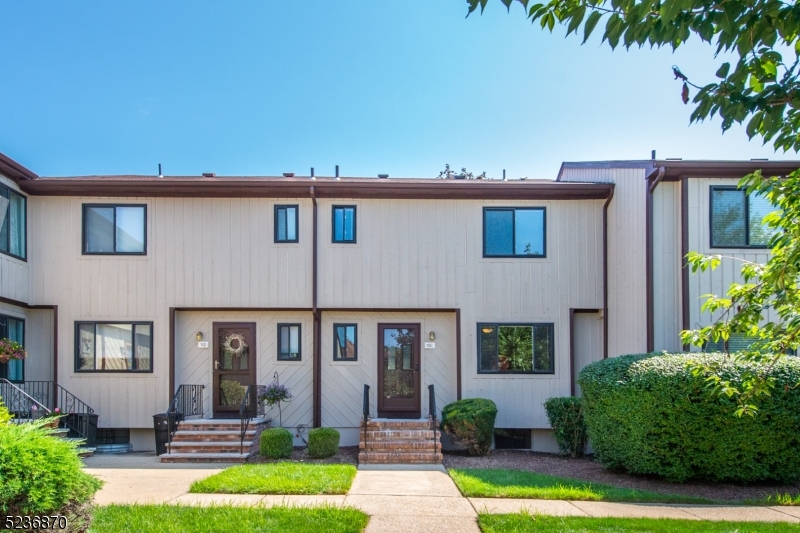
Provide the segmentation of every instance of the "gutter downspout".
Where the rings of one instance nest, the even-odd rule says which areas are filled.
[[[316,428],[321,426],[321,318],[321,314],[318,308],[318,231],[318,212],[317,201],[315,193],[315,187],[311,185],[310,192],[312,203],[312,278],[313,345],[313,359],[312,363],[313,373],[313,421],[312,425]]]
[[[612,188],[603,206],[602,216],[603,220],[603,291],[603,328],[604,332],[603,339],[603,358],[608,359],[608,323],[609,319],[608,314],[608,234],[607,230],[608,220],[608,207],[614,195],[614,188]]]
[[[690,273],[689,266],[686,261],[686,256],[689,252],[688,204],[688,178],[682,175],[681,180],[681,255],[680,259],[681,271],[681,290],[682,300],[681,304],[682,314],[682,330],[690,330],[689,288],[689,277]],[[686,352],[690,351],[690,345],[684,344],[682,350]]]
[[[653,270],[654,264],[653,241],[654,236],[653,217],[653,198],[655,189],[665,176],[665,166],[660,166],[658,170],[651,173],[646,177],[647,184],[646,209],[646,308],[647,352],[654,352],[654,279]]]

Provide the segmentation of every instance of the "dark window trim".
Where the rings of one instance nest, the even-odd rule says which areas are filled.
[[[0,254],[8,256],[22,261],[27,263],[28,241],[28,224],[27,201],[27,196],[5,185],[0,184],[0,190],[4,190],[7,192],[9,199],[9,206],[8,210],[9,220],[9,228],[7,236],[7,252],[0,250]],[[10,203],[10,194],[14,194],[22,198],[25,215],[24,242],[25,240],[25,255],[22,256],[11,253],[11,242],[10,219],[11,212]],[[0,224],[2,224],[2,219],[0,219]]]
[[[118,255],[131,256],[146,256],[148,243],[147,218],[147,204],[136,204],[114,203],[107,204],[99,203],[87,203],[82,205],[82,255],[109,255],[114,256]],[[90,252],[86,250],[87,234],[86,215],[87,209],[92,207],[105,208],[114,207],[114,248],[116,251],[116,207],[140,207],[144,208],[144,250],[141,252]]]
[[[299,204],[282,204],[274,206],[274,243],[299,243]],[[295,208],[295,231],[296,235],[295,239],[279,239],[278,230],[278,213],[280,208]]]
[[[357,205],[332,205],[332,243],[339,244],[357,244]],[[352,240],[336,240],[335,235],[336,222],[335,221],[335,214],[337,209],[342,209],[345,208],[353,208],[353,236]],[[343,230],[343,236],[344,234],[344,228]]]
[[[293,362],[302,361],[302,323],[278,323],[277,326],[278,337],[277,341],[277,361]],[[294,358],[282,357],[281,350],[281,327],[293,327],[295,326],[298,328],[298,357]]]
[[[483,207],[483,224],[482,228],[483,238],[483,258],[515,258],[536,259],[547,258],[547,208],[543,206],[535,207],[499,207]],[[534,254],[528,255],[524,254],[498,255],[487,255],[486,250],[486,211],[515,211],[517,210],[539,210],[543,212],[543,254]],[[512,246],[516,247],[516,222],[512,219]]]
[[[25,341],[27,333],[27,328],[26,319],[8,315],[0,314],[0,319],[11,319],[16,320],[22,323],[22,341],[20,344],[25,348]],[[7,370],[5,379],[12,383],[25,383],[26,365],[26,359],[22,359],[22,380],[12,380],[8,377]]]
[[[555,375],[555,324],[551,322],[541,323],[521,323],[515,322],[511,323],[499,322],[482,322],[477,324],[477,366],[478,374],[501,375],[531,375],[535,374],[540,375]],[[528,327],[547,326],[549,329],[549,351],[551,371],[537,371],[533,369],[533,361],[531,371],[505,371],[481,370],[481,328],[485,326],[493,326],[499,329],[500,326],[517,326]]]
[[[74,371],[77,373],[94,373],[137,374],[152,374],[154,371],[154,355],[153,351],[154,337],[154,323],[151,321],[110,321],[97,320],[99,321],[75,321],[74,330]],[[111,325],[115,324],[132,325],[150,325],[150,370],[113,370],[79,369],[79,358],[80,348],[79,343],[80,339],[79,332],[80,325],[93,324],[95,327],[95,344],[96,342],[96,328],[97,324],[106,324]],[[132,350],[135,350],[135,327],[133,330],[133,346]],[[133,360],[136,360],[134,356]]]
[[[750,211],[749,207],[750,199],[750,195],[744,190],[736,186],[730,186],[710,185],[709,204],[709,240],[711,248],[728,249],[741,249],[745,248],[752,249],[769,249],[769,245],[750,245]],[[714,215],[714,192],[718,190],[723,191],[738,191],[744,194],[745,200],[744,206],[745,214],[745,240],[746,244],[742,245],[718,245],[714,243],[714,229],[713,225]]]
[[[350,362],[354,362],[358,361],[358,324],[354,323],[333,323],[333,361]],[[336,329],[339,327],[352,327],[354,328],[354,356],[352,359],[346,358],[337,358],[336,354],[337,350],[338,341],[336,333]]]

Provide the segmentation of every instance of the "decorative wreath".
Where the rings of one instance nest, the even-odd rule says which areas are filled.
[[[232,333],[223,340],[222,344],[222,348],[234,356],[241,356],[247,348],[248,346],[246,343],[243,335],[239,333]],[[238,347],[234,348],[231,344],[235,341],[238,341]]]

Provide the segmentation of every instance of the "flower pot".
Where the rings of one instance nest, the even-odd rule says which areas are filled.
[[[54,418],[45,422],[44,427],[53,428],[53,429],[57,429],[59,425],[59,420],[58,418]]]

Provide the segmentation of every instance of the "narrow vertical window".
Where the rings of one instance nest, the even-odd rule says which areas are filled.
[[[333,357],[334,361],[357,361],[357,324],[334,324],[334,352]]]
[[[0,252],[21,259],[26,259],[26,206],[27,198],[4,186],[0,185]]]
[[[0,316],[0,339],[8,339],[21,344],[24,348],[25,342],[24,320],[14,318],[5,316]],[[0,377],[8,380],[12,382],[24,382],[25,378],[24,370],[25,370],[24,360],[12,359],[9,362],[4,364],[0,363]]]
[[[299,242],[298,235],[298,206],[294,205],[275,205],[275,231],[274,242],[279,243],[294,243]]]
[[[278,324],[278,354],[277,359],[287,361],[301,361],[301,356],[300,342],[301,340],[301,324]]]
[[[333,234],[332,241],[335,243],[356,243],[356,206],[333,206]]]

